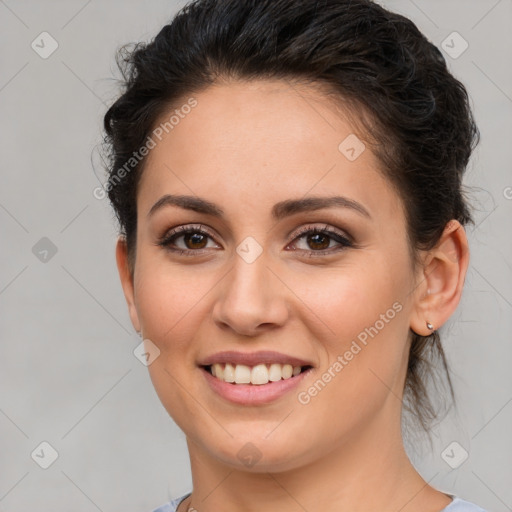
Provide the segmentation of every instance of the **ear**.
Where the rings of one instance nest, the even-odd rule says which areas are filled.
[[[141,328],[134,300],[134,291],[133,276],[130,270],[128,260],[128,254],[126,242],[123,237],[119,237],[116,244],[116,260],[119,274],[123,290],[128,307],[130,317],[133,326],[137,332],[141,332]]]
[[[440,239],[434,248],[426,253],[422,270],[415,292],[414,310],[411,317],[411,329],[416,333],[423,336],[427,336],[434,332],[427,327],[427,323],[432,324],[434,331],[442,326],[452,314],[459,303],[469,262],[469,249],[466,234],[462,225],[457,220],[451,220],[446,226]]]

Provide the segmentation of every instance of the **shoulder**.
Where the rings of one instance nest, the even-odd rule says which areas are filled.
[[[172,500],[169,502],[162,505],[156,509],[153,510],[153,512],[176,512],[176,510],[181,501],[182,501],[190,495],[190,493],[186,494]]]
[[[487,511],[475,504],[464,500],[458,497],[454,497],[453,502],[440,512],[487,512]],[[153,510],[153,512],[175,512],[180,502],[190,495],[187,493]]]
[[[484,509],[473,503],[464,500],[458,497],[454,497],[452,503],[440,512],[486,512]]]

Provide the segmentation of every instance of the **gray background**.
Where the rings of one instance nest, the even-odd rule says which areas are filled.
[[[0,511],[105,511],[146,512],[192,488],[184,434],[174,424],[154,393],[146,368],[132,354],[139,341],[130,323],[115,266],[114,251],[116,228],[107,201],[94,199],[93,189],[99,185],[90,160],[94,148],[101,140],[102,117],[116,93],[114,54],[119,44],[151,39],[184,2],[162,1],[0,1],[0,36],[1,176],[0,199],[1,257],[0,274]],[[476,227],[468,229],[472,256],[462,304],[444,330],[444,341],[452,366],[458,399],[458,413],[449,415],[433,432],[434,450],[423,440],[408,441],[409,454],[423,477],[437,488],[460,495],[493,511],[512,511],[512,380],[510,371],[512,322],[512,284],[510,220],[512,211],[511,137],[512,133],[512,1],[489,0],[387,0],[381,4],[409,16],[438,47],[455,30],[470,44],[467,50],[456,59],[445,54],[453,73],[468,87],[483,139],[470,164],[466,179],[475,208]],[[58,459],[47,469],[42,469],[30,455],[45,440],[58,452]],[[60,46],[45,60],[30,46],[43,30],[49,32]],[[442,458],[442,453],[454,440],[468,452],[470,457],[454,470]],[[44,236],[51,240],[58,252],[52,254],[47,241],[39,242]],[[39,461],[49,456],[48,449],[39,452]],[[449,44],[460,50],[460,41]],[[461,457],[458,446],[452,456]]]

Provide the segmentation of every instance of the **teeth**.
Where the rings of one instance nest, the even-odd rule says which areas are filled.
[[[282,375],[283,379],[288,379],[292,377],[293,369],[293,368],[291,365],[287,364],[282,366]]]
[[[234,375],[234,382],[240,384],[247,384],[251,382],[251,371],[250,367],[243,365],[236,365]]]
[[[213,376],[219,375],[220,377],[222,370],[222,366],[219,364],[213,364],[211,367],[211,372]]]
[[[233,366],[233,365],[229,364],[229,363],[225,365],[224,372],[222,369],[222,365],[218,364],[218,373],[215,375],[218,375],[220,379],[224,379],[225,381],[230,383],[235,382],[235,370]]]
[[[301,373],[301,366],[294,367],[290,364],[283,365],[275,363],[269,365],[261,364],[251,367],[244,365],[233,365],[229,363],[224,364],[216,363],[211,366],[211,372],[213,376],[226,382],[238,384],[248,384],[259,385],[277,381],[284,379],[288,379]]]
[[[250,382],[253,384],[264,384],[268,383],[269,379],[269,372],[265,364],[260,364],[253,367],[250,373]]]
[[[282,376],[282,365],[278,364],[272,364],[270,365],[269,374],[269,380],[273,382],[281,380]]]

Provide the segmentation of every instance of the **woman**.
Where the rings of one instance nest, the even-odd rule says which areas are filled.
[[[150,44],[140,45],[124,55],[125,91],[106,113],[104,121],[110,155],[110,176],[106,187],[121,227],[115,255],[132,323],[143,339],[150,376],[161,402],[186,435],[192,471],[193,491],[162,506],[157,511],[321,511],[482,512],[480,507],[428,485],[406,456],[401,433],[402,411],[409,410],[425,430],[436,413],[426,393],[425,372],[446,366],[438,331],[459,304],[469,260],[465,225],[472,220],[461,190],[462,176],[478,137],[464,86],[448,72],[444,58],[411,21],[368,0],[197,0],[184,7]]]

